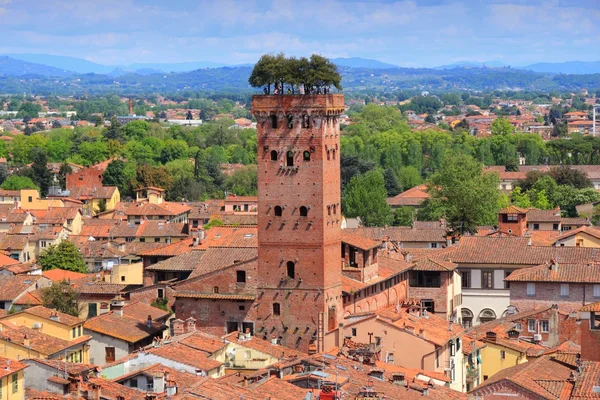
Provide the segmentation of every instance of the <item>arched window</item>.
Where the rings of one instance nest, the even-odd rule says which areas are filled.
[[[327,208],[328,215],[331,215],[331,206],[328,205]]]
[[[479,319],[481,324],[492,321],[496,319],[496,315],[494,311],[490,309],[483,309],[479,315]]]
[[[309,151],[304,151],[303,154],[303,160],[306,161],[310,161],[311,157],[311,155]]]
[[[274,212],[275,216],[282,216],[282,207],[280,206],[275,206],[274,208]]]
[[[289,168],[290,167],[294,165],[294,154],[292,151],[288,151],[286,155],[286,164]]]
[[[336,213],[336,207],[335,203],[332,207],[333,214],[335,215]]]
[[[288,261],[286,267],[287,265],[287,276],[291,279],[295,279],[295,263],[292,261]]]
[[[272,115],[270,116],[271,120],[271,124],[273,129],[277,129],[278,125],[277,127],[277,117],[276,115]]]
[[[332,151],[332,157],[334,161],[336,158],[336,151],[334,148]]]
[[[288,124],[288,128],[291,129],[293,128],[293,122],[294,118],[293,115],[288,115],[287,118]]]
[[[219,292],[219,288],[218,286],[214,286],[213,289],[213,293],[218,294]]]
[[[304,114],[302,118],[303,118],[303,128],[309,128],[310,126],[310,119],[308,115]]]
[[[281,314],[280,305],[279,303],[273,303],[273,315],[278,316]]]
[[[330,160],[331,159],[330,152],[331,151],[327,150],[327,160]]]
[[[301,206],[299,210],[301,218],[302,217],[306,217],[308,213],[308,208],[304,206]]]
[[[465,329],[472,327],[473,319],[473,314],[469,309],[463,308],[462,307],[461,314],[462,320],[462,324]]]
[[[278,152],[276,150],[272,150],[270,154],[271,160],[272,161],[277,161],[278,159]]]

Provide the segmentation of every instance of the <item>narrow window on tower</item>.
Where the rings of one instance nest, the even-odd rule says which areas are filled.
[[[214,286],[213,289],[213,293],[218,294],[219,292],[219,288],[218,286]]]
[[[336,205],[334,205],[332,206],[333,212],[334,216],[336,213]]]
[[[280,206],[275,206],[274,208],[274,212],[275,216],[282,216],[282,207]]]
[[[287,264],[287,276],[291,279],[295,279],[295,263],[292,261],[288,261]]]
[[[327,160],[330,160],[331,159],[330,155],[330,151],[328,149],[327,154]]]
[[[299,210],[301,218],[302,217],[306,217],[308,213],[308,208],[304,206],[301,206]]]
[[[303,115],[303,128],[309,128],[310,124],[309,122],[309,118],[307,114]]]
[[[327,206],[327,209],[328,215],[331,215],[331,206]]]
[[[310,152],[308,151],[304,151],[303,154],[303,160],[306,161],[310,161],[311,157]]]
[[[336,158],[336,150],[334,150],[336,149],[332,150],[332,157],[334,161]]]
[[[278,152],[276,150],[272,150],[270,154],[271,160],[272,161],[277,161],[278,159]]]
[[[273,303],[273,315],[278,316],[281,314],[280,308],[280,304],[278,303]]]
[[[292,167],[294,164],[294,154],[292,151],[288,151],[287,154],[286,160],[286,164],[288,167]]]
[[[294,119],[293,115],[289,115],[287,116],[288,124],[288,128],[291,129],[293,128],[293,119]]]
[[[271,120],[271,124],[273,129],[277,129],[277,117],[276,115],[272,115],[270,116]]]

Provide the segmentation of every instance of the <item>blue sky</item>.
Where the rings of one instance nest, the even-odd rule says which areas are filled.
[[[442,0],[389,1],[363,0],[222,0],[215,1],[193,0],[0,0],[0,53],[43,53],[79,57],[103,64],[128,64],[138,62],[170,62],[209,61],[233,64],[253,62],[263,53],[282,51],[290,55],[308,55],[314,52],[331,57],[364,57],[409,67],[442,65],[462,60],[477,61],[498,60],[511,65],[522,65],[537,62],[558,62],[571,60],[592,61],[600,60],[600,0],[557,1],[493,0],[446,1]]]

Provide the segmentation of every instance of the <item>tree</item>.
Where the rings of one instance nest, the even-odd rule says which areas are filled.
[[[373,170],[361,175],[358,175],[352,178],[343,193],[343,202],[344,216],[352,218],[359,217],[365,226],[385,226],[390,224],[393,220],[392,209],[386,204],[387,194],[383,174],[378,170]]]
[[[548,175],[553,178],[555,182],[559,185],[567,185],[572,186],[579,189],[593,186],[591,182],[587,177],[585,173],[579,170],[565,166],[559,166],[550,168]]]
[[[109,139],[118,140],[122,142],[124,138],[123,139],[123,134],[121,128],[121,126],[115,116],[112,116],[110,120],[110,126],[104,131],[103,136],[107,139]]]
[[[32,148],[32,154],[31,177],[34,182],[40,189],[41,196],[44,197],[48,194],[48,190],[52,182],[52,174],[47,165],[47,160],[48,162],[46,151],[40,148]]]
[[[402,207],[399,207],[393,210],[393,226],[411,226],[413,222],[415,215],[415,210],[413,207],[406,206]]]
[[[515,129],[506,118],[497,118],[492,122],[491,127],[491,131],[492,135],[505,136],[514,132]]]
[[[169,175],[167,171],[163,168],[154,167],[150,165],[142,165],[137,168],[135,181],[133,186],[137,188],[148,187],[156,187],[164,189],[168,191],[170,189],[173,182],[173,177]]]
[[[43,270],[60,269],[83,273],[87,273],[87,267],[83,258],[76,246],[71,241],[63,240],[59,245],[52,245],[42,252],[38,258],[38,261]]]
[[[95,209],[96,214],[105,212],[106,210],[107,212],[107,207],[106,200],[104,199],[100,199],[98,203],[98,206],[96,210]]]
[[[119,159],[117,159],[110,162],[107,167],[103,173],[103,177],[102,182],[104,186],[115,186],[119,188],[119,192],[123,195],[129,192],[129,183],[124,173],[125,169],[125,162]]]
[[[481,164],[470,156],[462,153],[456,154],[447,154],[442,169],[431,176],[428,186],[431,198],[425,201],[425,207],[431,206],[440,209],[451,227],[459,232],[475,232],[480,225],[491,225],[496,224],[500,198],[498,187],[499,178],[497,174],[484,172]]]
[[[66,187],[66,177],[67,175],[72,173],[72,167],[67,162],[63,162],[60,167],[57,179],[58,179],[60,187],[63,189],[67,188]]]
[[[23,176],[11,175],[4,181],[0,187],[5,190],[13,190],[32,189],[39,190],[39,189],[32,180],[28,177]]]
[[[71,315],[75,317],[79,317],[82,308],[79,299],[79,293],[70,283],[66,281],[55,282],[49,287],[40,289],[43,306],[64,313]]]
[[[404,191],[412,188],[422,183],[421,175],[419,172],[415,167],[411,166],[406,166],[400,168],[398,175],[398,179],[399,183]]]
[[[229,192],[239,196],[255,196],[257,192],[257,170],[256,166],[247,166],[236,171],[230,176],[225,179],[225,187]]]

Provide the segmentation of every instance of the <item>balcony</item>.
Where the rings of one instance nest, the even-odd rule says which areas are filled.
[[[466,382],[470,383],[475,382],[477,381],[480,376],[480,367],[478,366],[471,365],[467,367],[466,376]]]

